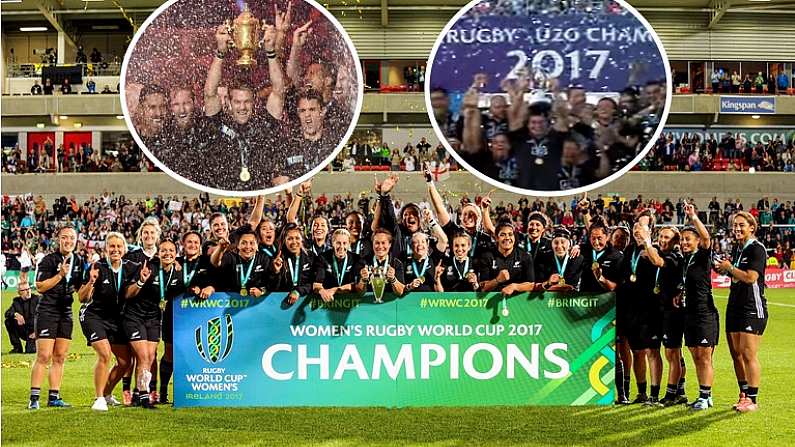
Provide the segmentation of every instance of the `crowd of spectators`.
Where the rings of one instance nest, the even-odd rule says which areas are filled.
[[[153,163],[145,156],[133,140],[104,143],[101,153],[88,144],[83,144],[78,147],[71,145],[67,148],[60,144],[56,150],[50,142],[43,145],[34,144],[24,160],[22,156],[22,150],[18,147],[2,151],[2,172],[10,174],[61,172],[145,172],[158,170]]]
[[[56,88],[50,78],[45,78],[43,84],[39,84],[39,80],[36,79],[30,89],[31,95],[53,95],[55,91],[65,95],[77,93],[79,88],[77,85],[74,89],[68,78],[64,78],[61,84]],[[118,83],[116,86],[116,90],[112,90],[110,84],[105,84],[101,91],[97,93],[97,88],[96,83],[90,75],[84,84],[84,90],[79,91],[80,94],[117,94],[121,91]]]
[[[387,142],[367,141],[368,142],[350,140],[343,148],[331,165],[332,170],[349,172],[366,170],[385,171],[404,171],[408,172],[421,171],[427,168],[435,172],[457,170],[457,164],[440,142],[434,147],[424,136],[415,145],[408,141],[403,148],[397,147],[391,147]]]
[[[726,93],[737,94],[741,93],[754,94],[787,94],[790,87],[790,81],[789,77],[783,69],[778,72],[778,75],[772,73],[764,74],[761,70],[754,75],[750,73],[746,73],[744,78],[735,70],[729,75],[729,71],[723,68],[715,68],[710,75],[711,92],[714,94],[721,93]]]
[[[74,197],[61,197],[49,204],[40,195],[2,196],[2,251],[12,262],[25,246],[35,258],[51,250],[56,228],[67,220],[77,227],[80,250],[91,257],[95,254],[102,256],[101,243],[109,231],[119,231],[131,241],[135,240],[135,231],[146,216],[157,216],[166,238],[175,238],[190,228],[209,236],[209,219],[213,212],[225,212],[232,227],[245,223],[254,200],[224,199],[211,200],[205,192],[195,196],[152,196],[138,201],[106,191],[81,203]],[[714,251],[724,254],[731,249],[732,236],[728,224],[731,214],[740,210],[748,211],[757,218],[760,226],[757,232],[758,239],[767,247],[769,256],[776,258],[779,265],[790,269],[795,247],[795,209],[792,202],[763,197],[755,203],[741,203],[740,199],[728,200],[722,204],[715,198],[698,211],[714,236]],[[551,225],[561,225],[569,228],[577,239],[582,238],[584,232],[582,212],[578,207],[579,197],[542,200],[523,197],[516,202],[493,200],[491,211],[493,220],[511,219],[518,231],[525,232],[529,213],[540,210],[549,217]],[[599,195],[591,200],[591,210],[605,217],[610,226],[630,228],[635,214],[648,207],[654,210],[659,224],[685,224],[684,202],[693,202],[692,198],[664,199],[610,197]],[[344,227],[344,219],[347,212],[357,210],[371,222],[377,200],[373,192],[363,191],[332,195],[320,194],[310,198],[297,217],[307,231],[314,216],[321,215],[327,217],[333,229]],[[291,198],[290,192],[266,197],[264,216],[278,222],[284,221]],[[464,203],[480,203],[482,196],[448,191],[442,193],[450,215],[454,220]],[[399,210],[404,203],[395,200],[395,209]],[[419,207],[430,206],[419,197]]]
[[[684,133],[679,139],[671,133],[663,133],[638,166],[642,170],[657,171],[661,170],[674,171],[745,171],[751,168],[755,171],[768,171],[791,172],[795,171],[795,140],[784,142],[780,137],[765,143],[759,142],[755,144],[744,140],[740,135],[728,133],[724,134],[711,134],[704,140],[697,134]]]

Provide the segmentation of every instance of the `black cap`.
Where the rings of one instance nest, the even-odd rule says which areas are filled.
[[[570,239],[571,237],[571,232],[567,229],[564,227],[559,227],[561,226],[554,228],[553,235],[553,239],[556,238],[562,237],[563,238]]]
[[[531,221],[535,220],[539,222],[545,227],[548,225],[548,220],[546,216],[542,213],[537,211],[530,213],[527,220],[528,224]]]

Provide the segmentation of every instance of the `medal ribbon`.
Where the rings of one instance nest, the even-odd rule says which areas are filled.
[[[381,267],[381,265],[378,261],[376,257],[377,256],[373,256],[373,267]],[[386,256],[385,261],[383,267],[386,268],[388,267],[389,263],[389,256]]]
[[[657,270],[655,276],[655,286],[659,286],[659,276],[661,268],[662,267],[657,267]]]
[[[291,278],[293,286],[297,286],[299,282],[299,276],[301,263],[300,260],[300,253],[296,258],[295,266],[293,264],[292,259],[288,259],[289,269],[290,267]]]
[[[598,262],[599,258],[604,255],[604,254],[606,250],[601,250],[603,251],[598,252],[594,249],[592,249],[592,257],[594,262]]]
[[[739,267],[740,261],[742,258],[742,254],[745,250],[754,240],[755,239],[750,238],[749,239],[744,245],[740,251],[736,260],[734,263],[734,267]]]
[[[557,256],[554,257],[559,275],[563,278],[566,268],[567,264],[569,260],[569,254],[567,253],[562,264],[562,266]]]
[[[469,252],[469,256],[474,256],[475,250],[477,246],[477,242],[479,233],[478,231],[475,231],[475,234],[472,243],[472,245]]]
[[[631,258],[631,268],[632,274],[636,274],[637,266],[639,262],[641,256],[642,250],[638,250],[638,248],[636,247]]]
[[[198,265],[198,261],[192,263],[186,259],[185,261],[185,265],[183,268],[183,282],[186,287],[188,287],[191,281],[197,270]],[[189,268],[193,263],[196,268],[190,271],[190,268]]]
[[[244,272],[243,264],[238,265],[240,284],[242,289],[246,287],[247,283],[250,278],[255,260],[254,256],[249,262],[248,267],[244,277],[243,270]]]
[[[70,252],[69,259],[69,264],[68,262],[69,268],[65,277],[67,286],[69,284],[71,280],[74,260],[74,254]],[[66,259],[64,256],[64,260]]]
[[[338,266],[338,261],[336,256],[333,256],[333,264],[337,278],[338,286],[342,286],[343,278],[345,274],[348,262],[348,258],[347,253],[341,271]]]
[[[163,278],[164,278],[162,266],[159,270],[158,274],[159,278],[159,285],[160,295],[161,301],[165,300],[165,292],[168,286],[171,282],[172,277],[175,270],[174,264],[172,265],[169,274],[168,280],[164,283]]]
[[[453,261],[453,265],[456,270],[457,273],[460,280],[463,280],[465,275],[468,273],[469,267],[470,259],[468,256],[465,261],[464,266],[463,273],[458,269],[458,265],[455,259]]]
[[[116,281],[114,284],[115,291],[118,299],[121,288],[122,278],[123,267],[123,263],[120,263],[118,270],[114,269],[109,259],[108,260],[108,264],[112,272],[116,274]]]
[[[682,279],[683,285],[686,285],[686,281],[687,273],[688,272],[691,265],[693,264],[695,256],[698,250],[696,250],[691,254],[685,267],[683,271],[683,274]]]
[[[422,271],[418,272],[416,261],[412,261],[412,269],[415,275],[415,278],[419,278],[424,277],[424,275],[428,267],[429,263],[429,259],[430,258],[426,257],[423,264]]]

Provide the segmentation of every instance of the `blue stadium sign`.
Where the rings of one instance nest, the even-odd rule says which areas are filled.
[[[776,100],[775,96],[755,96],[751,97],[739,96],[720,96],[720,113],[725,114],[776,114]]]

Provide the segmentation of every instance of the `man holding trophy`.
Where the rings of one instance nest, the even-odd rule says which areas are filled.
[[[287,178],[281,177],[284,154],[280,136],[285,86],[277,44],[277,34],[275,26],[261,23],[253,17],[246,7],[231,27],[228,23],[218,25],[215,35],[217,49],[208,71],[204,89],[205,115],[214,119],[221,136],[217,157],[206,157],[206,160],[217,160],[220,164],[213,169],[216,174],[216,186],[222,189],[247,190],[264,188],[284,182]],[[244,82],[233,82],[228,87],[230,109],[222,112],[222,102],[218,90],[222,80],[223,66],[231,48],[237,48],[241,56],[235,61],[238,66],[250,68],[256,64],[255,51],[261,46],[267,57],[268,70],[272,88],[266,103],[266,114],[255,109],[256,91],[254,87]]]

